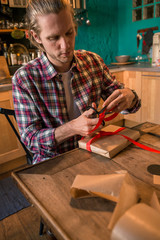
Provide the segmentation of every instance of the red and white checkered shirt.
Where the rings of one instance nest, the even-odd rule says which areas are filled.
[[[56,145],[54,132],[57,127],[69,121],[69,117],[68,114],[64,88],[60,73],[59,75],[44,53],[42,53],[41,57],[33,60],[24,66],[17,70],[12,79],[13,85],[13,96],[15,113],[21,137],[22,140],[29,150],[34,154],[33,163],[36,163],[48,159],[77,147],[77,142],[81,137],[77,135],[58,145]],[[122,88],[121,84],[116,81],[109,72],[109,70],[102,60],[97,54],[82,50],[74,51],[74,57],[71,69],[72,76],[71,77],[71,87],[74,100],[82,114],[93,101],[98,105],[101,97],[105,100],[115,89]],[[140,100],[132,111],[133,112],[137,111],[140,106]]]

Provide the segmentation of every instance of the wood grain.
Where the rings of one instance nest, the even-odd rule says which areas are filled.
[[[159,109],[158,104],[160,101],[160,96],[159,92],[160,86],[160,74],[158,73],[154,73],[154,77],[150,72],[144,72],[146,73],[142,73],[142,102],[143,106],[142,117],[142,121],[146,121],[159,124],[160,114],[160,107]]]
[[[37,212],[36,209],[32,206],[27,208],[26,208],[0,221],[0,239],[3,240],[37,240],[41,239],[42,240],[47,240],[48,238],[46,237],[45,230],[47,229],[44,229],[44,235],[40,237],[39,235],[40,217]]]
[[[142,150],[133,146],[129,146],[119,154],[111,160],[97,154],[87,152],[86,150],[77,149],[47,161],[13,173],[12,175],[18,184],[22,192],[24,193],[31,203],[33,203],[44,220],[51,228],[58,240],[79,240],[83,239],[88,240],[110,239],[110,232],[107,228],[110,219],[115,206],[113,202],[104,199],[98,198],[72,199],[70,193],[70,188],[77,174],[87,175],[110,174],[120,170],[127,170],[133,178],[139,191],[142,202],[148,203],[154,190],[160,198],[160,186],[154,186],[152,175],[147,172],[147,166],[150,164],[159,162],[159,155]],[[146,145],[152,143],[152,136],[147,134],[142,136],[141,142],[146,141]],[[158,143],[156,143],[158,148],[159,147]]]

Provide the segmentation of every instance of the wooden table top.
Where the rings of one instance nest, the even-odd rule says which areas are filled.
[[[76,149],[49,160],[40,163],[12,173],[12,176],[16,181],[20,189],[31,203],[36,207],[39,213],[58,239],[63,240],[100,240],[98,239],[105,240],[110,239],[110,232],[107,227],[115,206],[114,202],[104,199],[96,197],[79,199],[72,199],[70,192],[70,188],[77,174],[88,175],[92,175],[111,174],[118,170],[127,170],[134,180],[140,194],[141,202],[148,202],[153,191],[156,191],[158,198],[160,198],[160,185],[153,185],[153,176],[146,171],[149,164],[160,164],[160,155],[156,153],[152,153],[138,148],[132,144],[122,151],[111,160],[97,154],[91,153],[81,149]],[[160,149],[160,143],[159,138],[148,134],[143,134],[140,139],[139,142],[155,148]],[[148,123],[136,128],[137,129],[142,130],[150,125]]]

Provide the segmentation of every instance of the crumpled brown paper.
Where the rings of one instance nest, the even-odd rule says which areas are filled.
[[[91,176],[85,175],[77,175],[71,187],[71,193],[72,197],[77,198],[82,197],[93,196],[97,196],[102,197],[109,200],[117,202],[116,206],[108,227],[110,229],[112,229],[114,225],[119,218],[124,212],[138,201],[138,193],[135,185],[131,177],[128,173],[125,173],[121,174],[117,174],[95,175]]]
[[[154,192],[150,202],[150,207],[146,204],[142,203],[137,203],[139,198],[137,189],[131,176],[127,173],[118,174],[94,175],[77,175],[71,187],[71,197],[78,198],[92,196],[97,196],[113,201],[117,202],[117,203],[108,226],[111,231],[112,229],[111,240],[122,240],[126,239],[135,240],[143,240],[141,239],[150,240],[160,240],[160,205],[156,194]]]
[[[95,175],[91,176],[85,175],[77,175],[71,187],[71,193],[72,197],[77,198],[91,196],[98,196],[107,199],[117,202],[118,202],[120,191],[122,184],[122,183],[124,180],[125,174],[107,174],[105,175]]]
[[[124,213],[117,222],[115,226],[112,231],[111,238],[111,240],[122,240],[126,239],[133,240],[143,240],[141,239],[148,240],[159,240],[160,238],[160,214],[154,209],[146,204],[142,203],[140,203],[133,206]]]

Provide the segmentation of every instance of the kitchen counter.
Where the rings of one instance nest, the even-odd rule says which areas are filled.
[[[152,64],[145,62],[147,63],[139,63],[138,65],[138,63],[127,65],[108,65],[109,68],[111,72],[127,71],[134,71],[149,72],[160,72],[160,67],[156,67],[152,66]]]

